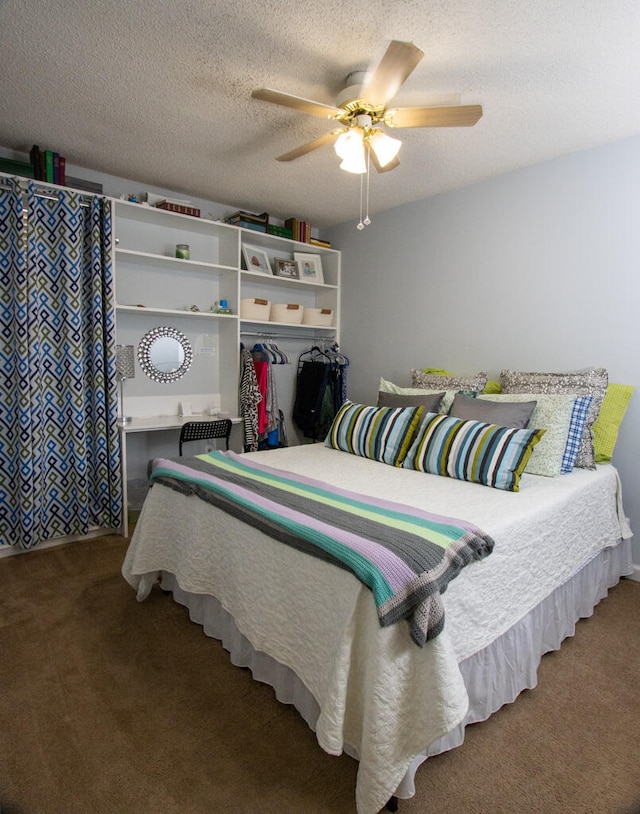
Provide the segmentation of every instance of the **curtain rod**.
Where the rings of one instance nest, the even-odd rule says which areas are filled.
[[[57,200],[54,190],[46,186],[37,185],[35,191],[36,197],[51,200]],[[90,193],[80,192],[81,206],[88,206],[92,197],[94,197],[94,193]],[[5,188],[9,187],[8,183],[11,178],[16,176],[10,177],[0,177],[0,185]],[[28,182],[34,182],[34,179],[26,178]],[[65,191],[67,190],[61,187],[60,191]],[[68,190],[71,191],[78,192],[75,190]]]

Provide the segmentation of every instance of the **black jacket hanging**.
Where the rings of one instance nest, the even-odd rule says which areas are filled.
[[[299,356],[295,399],[293,413],[293,420],[305,437],[317,441],[323,440],[330,428],[335,415],[344,401],[346,388],[345,371],[348,361],[345,357],[323,351],[315,347]]]

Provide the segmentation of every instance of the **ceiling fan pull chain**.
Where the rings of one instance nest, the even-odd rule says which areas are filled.
[[[367,226],[371,223],[369,216],[369,194],[370,172],[370,150],[367,150],[367,157],[366,180],[366,210],[365,214],[364,225]]]
[[[364,230],[364,225],[362,217],[363,211],[363,174],[360,174],[361,185],[360,192],[360,219],[357,225],[357,230]]]

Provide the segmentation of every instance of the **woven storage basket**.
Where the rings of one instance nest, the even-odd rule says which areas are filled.
[[[302,321],[304,309],[301,305],[291,303],[287,304],[273,303],[271,309],[271,321],[294,324],[300,324]]]
[[[269,321],[271,312],[271,303],[267,300],[259,298],[246,298],[240,300],[240,316],[244,319],[250,319],[262,321]]]
[[[307,308],[305,306],[302,321],[303,324],[316,326],[327,327],[332,326],[334,313],[332,309]]]

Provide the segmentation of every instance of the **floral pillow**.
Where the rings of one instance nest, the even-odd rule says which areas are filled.
[[[469,391],[479,393],[483,392],[488,380],[488,375],[485,371],[469,376],[450,376],[425,373],[420,370],[412,369],[411,372],[413,387],[427,389],[433,389],[463,391]]]
[[[584,370],[566,373],[542,372],[526,372],[510,370],[502,370],[500,376],[502,393],[554,394],[558,395],[569,394],[576,396],[593,396],[583,432],[579,450],[575,463],[575,467],[595,469],[595,455],[593,439],[593,425],[598,417],[608,384],[608,374],[605,368],[593,368]]]

